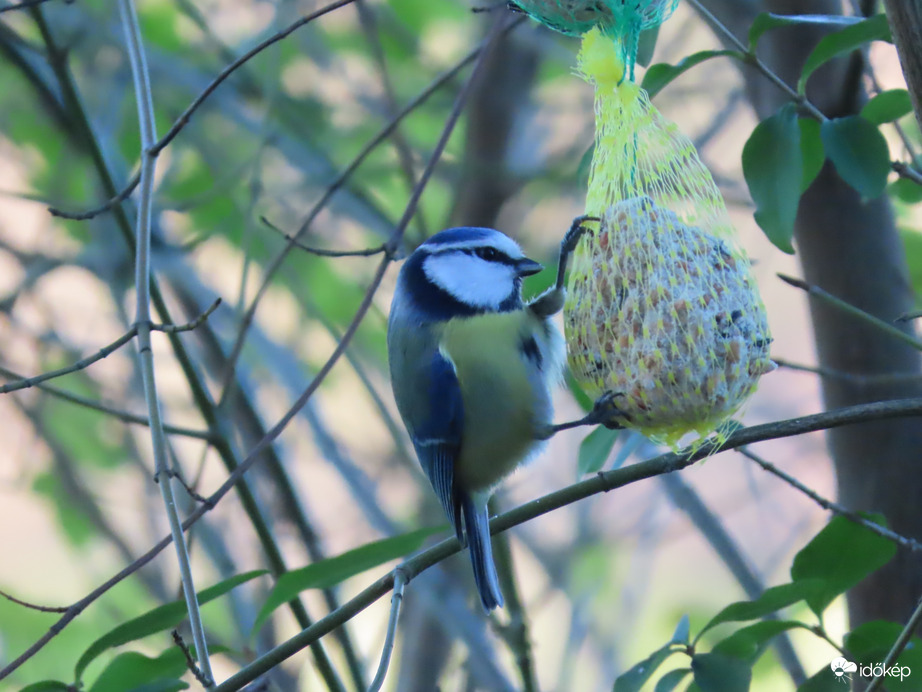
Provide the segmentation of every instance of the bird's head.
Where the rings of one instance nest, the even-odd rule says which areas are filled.
[[[446,230],[436,234],[418,247],[408,258],[401,272],[401,289],[415,308],[436,319],[447,319],[458,316],[515,310],[522,308],[521,289],[522,278],[540,272],[542,265],[524,256],[520,248],[511,238],[494,229],[471,227],[461,227]]]

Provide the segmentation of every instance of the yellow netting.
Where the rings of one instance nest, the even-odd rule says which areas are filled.
[[[575,252],[564,313],[570,365],[576,377],[594,397],[610,391],[618,395],[614,403],[628,416],[623,422],[658,442],[674,446],[685,433],[709,434],[737,410],[754,391],[759,377],[775,367],[769,358],[770,334],[764,309],[746,256],[738,246],[720,193],[690,140],[652,106],[644,90],[624,77],[621,48],[594,28],[584,36],[578,64],[582,75],[596,86],[596,139],[587,198],[587,213],[602,218],[599,231],[585,236]]]

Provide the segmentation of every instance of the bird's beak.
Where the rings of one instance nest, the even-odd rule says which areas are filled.
[[[528,258],[522,258],[517,261],[515,266],[518,276],[524,277],[525,276],[530,276],[542,271],[543,265]]]

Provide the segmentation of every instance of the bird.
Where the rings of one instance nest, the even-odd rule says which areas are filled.
[[[399,273],[389,315],[387,337],[389,368],[396,403],[420,462],[461,544],[466,540],[482,605],[487,612],[504,604],[492,553],[487,502],[500,482],[538,451],[555,431],[602,420],[600,405],[584,420],[553,426],[552,389],[561,379],[567,353],[563,338],[550,318],[562,309],[565,298],[564,277],[567,259],[591,217],[578,217],[562,241],[556,284],[527,305],[522,298],[522,280],[543,270],[541,264],[525,256],[515,240],[495,229],[475,227],[449,228],[433,235],[409,255]]]

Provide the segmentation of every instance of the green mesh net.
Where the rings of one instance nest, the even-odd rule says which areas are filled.
[[[769,357],[770,335],[765,311],[746,256],[738,245],[721,194],[690,140],[652,106],[645,91],[625,77],[619,47],[596,29],[585,34],[579,60],[580,72],[596,86],[596,144],[591,167],[586,213],[601,218],[600,229],[583,237],[575,251],[564,314],[570,366],[578,381],[595,397],[607,392],[616,394],[615,404],[627,415],[621,422],[656,441],[674,446],[689,431],[703,436],[717,429],[754,392],[759,376],[775,368]]]

